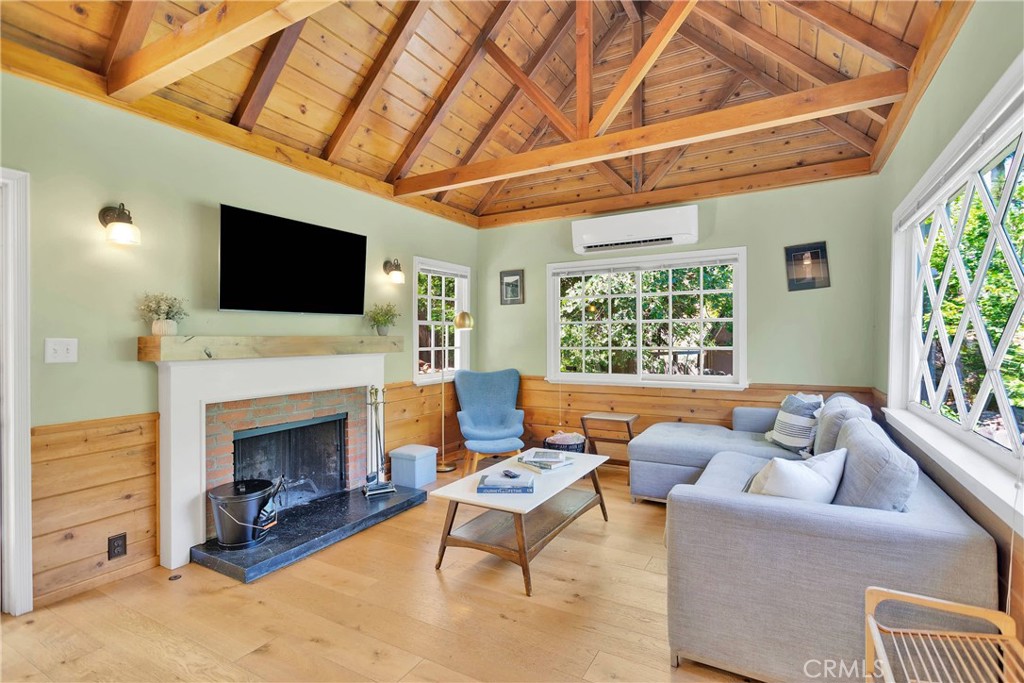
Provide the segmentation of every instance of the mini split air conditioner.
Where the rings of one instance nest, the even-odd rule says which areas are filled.
[[[691,244],[698,241],[698,218],[696,205],[685,206],[572,221],[573,249],[578,254]]]

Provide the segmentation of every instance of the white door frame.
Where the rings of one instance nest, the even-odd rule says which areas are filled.
[[[32,576],[31,471],[30,436],[30,392],[29,373],[30,351],[29,238],[29,174],[0,167],[0,191],[3,195],[2,233],[0,237],[0,361],[2,368],[0,387],[0,417],[3,427],[0,431],[2,503],[2,554],[0,604],[1,611],[16,615],[31,611],[33,606]]]

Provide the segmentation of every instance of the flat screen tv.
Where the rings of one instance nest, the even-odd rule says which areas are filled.
[[[362,315],[363,311],[366,253],[365,236],[221,204],[220,275],[220,310],[267,311]]]

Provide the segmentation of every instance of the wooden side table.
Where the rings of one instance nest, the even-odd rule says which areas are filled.
[[[597,454],[595,442],[618,443],[627,444],[634,438],[633,429],[634,422],[638,419],[638,415],[609,412],[591,412],[581,417],[581,423],[584,433],[587,452]],[[597,422],[615,423],[620,428],[624,425],[626,437],[592,436],[589,431],[588,421]],[[629,460],[609,460],[608,464],[627,465]]]

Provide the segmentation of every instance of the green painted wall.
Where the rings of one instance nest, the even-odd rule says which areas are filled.
[[[39,425],[156,410],[156,366],[135,361],[136,337],[148,331],[133,309],[143,291],[164,291],[188,298],[191,315],[180,326],[183,333],[218,334],[372,334],[360,316],[217,312],[219,204],[224,203],[368,235],[366,304],[394,300],[403,313],[400,332],[406,337],[406,352],[387,356],[387,381],[411,379],[411,285],[391,285],[381,269],[387,257],[398,257],[410,272],[414,254],[475,266],[478,232],[170,128],[6,73],[1,81],[0,165],[31,173],[32,422]],[[143,244],[135,249],[106,244],[97,216],[100,207],[124,201],[143,231]],[[44,337],[78,337],[79,363],[62,365],[42,363]]]
[[[924,96],[888,162],[877,179],[875,197],[875,255],[879,276],[875,293],[875,321],[873,386],[887,392],[888,365],[891,241],[893,212],[945,148],[1024,47],[1024,3],[1019,0],[983,0],[976,3]]]

